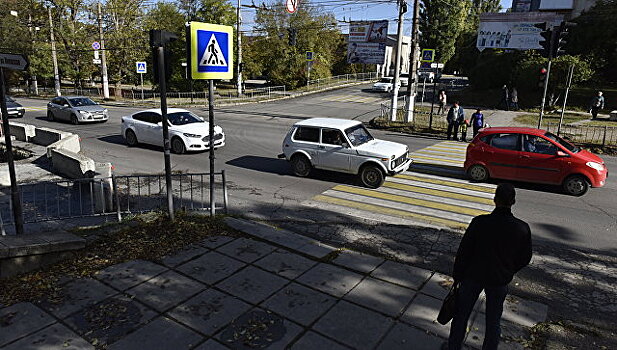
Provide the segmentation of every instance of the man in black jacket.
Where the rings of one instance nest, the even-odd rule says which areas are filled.
[[[508,291],[508,285],[513,278],[514,274],[529,264],[532,255],[531,232],[528,224],[512,215],[511,208],[515,201],[515,188],[510,184],[500,184],[496,190],[494,200],[496,207],[491,214],[475,217],[468,227],[461,241],[454,264],[454,277],[455,283],[460,283],[456,303],[456,313],[452,321],[448,345],[449,350],[457,350],[461,348],[470,315],[481,291],[484,290],[486,295],[486,330],[482,350],[497,349],[500,339],[500,321],[503,309],[503,305]]]

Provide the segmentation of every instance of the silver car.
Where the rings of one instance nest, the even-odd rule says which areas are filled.
[[[86,97],[74,96],[54,97],[47,105],[47,116],[50,121],[59,120],[68,121],[76,125],[76,124],[88,122],[106,122],[108,119],[108,110],[90,99]]]

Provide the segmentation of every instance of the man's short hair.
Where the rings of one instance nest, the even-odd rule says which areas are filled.
[[[516,193],[515,188],[512,184],[508,183],[502,183],[497,186],[495,193],[495,202],[502,204],[510,205],[514,204],[515,200]]]

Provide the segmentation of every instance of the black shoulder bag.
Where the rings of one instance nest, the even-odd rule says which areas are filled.
[[[440,324],[445,325],[452,320],[456,312],[456,300],[458,292],[459,284],[456,280],[453,284],[444,300],[438,315],[437,320]]]

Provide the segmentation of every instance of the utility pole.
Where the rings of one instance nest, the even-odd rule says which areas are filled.
[[[417,87],[417,67],[419,47],[419,0],[414,0],[414,10],[412,28],[412,48],[410,52],[409,76],[409,80],[407,88],[407,97],[405,117],[405,122],[409,123],[413,121],[415,105],[415,99]]]
[[[33,32],[32,23],[32,18],[31,14],[28,14],[28,26],[31,38],[31,40],[33,48],[35,47],[35,40]],[[38,83],[36,75],[31,75],[32,89],[34,93],[34,95],[38,95]],[[37,29],[40,27],[36,27]]]
[[[238,53],[237,62],[237,90],[238,96],[242,95],[243,90],[242,89],[242,57],[241,34],[241,20],[242,22],[241,13],[241,0],[238,0],[237,5],[237,26],[236,30],[237,42]]]
[[[61,96],[59,72],[57,58],[55,42],[52,16],[51,7],[48,7],[48,14],[50,30],[50,38],[52,53],[52,57],[54,73],[55,89],[57,96]]]
[[[103,95],[104,99],[109,99],[109,88],[107,72],[106,59],[106,55],[104,39],[103,33],[102,18],[102,6],[99,1],[97,4],[99,34],[99,38],[101,53],[101,67],[102,83]]]
[[[398,6],[399,12],[398,16],[397,37],[397,48],[395,62],[395,70],[393,82],[393,92],[391,106],[391,121],[396,121],[398,105],[398,98],[400,74],[401,56],[402,45],[403,35],[403,24],[404,14],[407,9],[405,0],[398,0]]]

